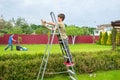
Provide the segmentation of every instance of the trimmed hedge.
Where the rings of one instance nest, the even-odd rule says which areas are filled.
[[[32,80],[36,79],[37,73],[38,75],[39,68],[42,58],[43,55],[41,53],[31,54],[27,54],[23,53],[21,54],[17,54],[9,53],[11,54],[6,54],[0,55],[0,80]],[[102,51],[98,52],[91,52],[87,53],[82,52],[82,53],[77,52],[73,54],[73,58],[75,63],[75,69],[77,73],[89,73],[102,70],[109,70],[120,69],[120,54],[116,52],[106,51]],[[50,56],[47,68],[47,72],[65,71],[66,69],[66,68],[63,64],[64,60],[61,54],[55,53],[57,54],[51,54],[51,56]],[[47,74],[45,76],[47,77],[52,76]]]

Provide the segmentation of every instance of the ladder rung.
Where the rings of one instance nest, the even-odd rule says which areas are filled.
[[[64,42],[60,41],[58,42],[61,44]]]
[[[62,50],[68,50],[63,48],[62,48]]]
[[[46,62],[46,60],[42,60],[45,62]]]
[[[57,34],[58,35],[60,33],[50,33],[53,34]]]
[[[69,77],[73,80],[77,80],[72,76]]]
[[[62,39],[58,39],[59,42],[63,42]]]
[[[70,57],[65,56],[63,57],[68,59]]]
[[[68,72],[74,75],[76,73],[72,71],[73,70],[68,70]]]

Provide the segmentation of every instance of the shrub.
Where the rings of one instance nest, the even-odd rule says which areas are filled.
[[[41,64],[42,56],[44,56],[40,53],[34,54],[26,54],[24,53],[20,54],[16,54],[8,53],[10,54],[6,54],[0,55],[0,80],[32,80],[36,79],[36,77],[38,73],[40,64]],[[101,70],[107,70],[120,69],[120,54],[114,52],[108,51],[99,51],[101,52],[97,52],[81,53],[74,53],[73,56],[75,64],[75,69],[77,73],[86,73],[93,72]],[[49,72],[61,71],[65,71],[66,69],[65,65],[63,65],[64,60],[61,54],[53,54],[49,57],[49,61],[48,63],[46,72],[48,73]],[[46,74],[45,77],[52,76],[47,74]]]
[[[117,32],[116,37],[116,45],[120,45],[120,32]]]
[[[105,35],[105,33],[102,33],[101,44],[102,45],[104,45]]]
[[[112,43],[112,36],[111,32],[108,36],[108,39],[106,43],[107,45],[111,45]]]
[[[102,32],[100,32],[99,40],[98,40],[97,44],[101,44]]]
[[[109,33],[105,32],[104,37],[104,44],[106,45],[108,38],[108,34]]]

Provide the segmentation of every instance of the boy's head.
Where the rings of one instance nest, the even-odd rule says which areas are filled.
[[[59,21],[64,21],[65,17],[65,15],[61,13],[61,14],[58,15],[58,21],[61,22]]]

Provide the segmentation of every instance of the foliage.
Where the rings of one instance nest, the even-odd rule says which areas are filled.
[[[106,43],[108,45],[112,45],[112,34],[111,32],[108,36],[108,39]]]
[[[44,56],[40,53],[34,54],[28,54],[24,53],[18,54],[14,54],[11,52],[12,53],[0,55],[0,60],[1,58],[0,65],[0,79],[3,80],[21,80],[32,80],[36,79],[36,77],[38,73],[39,69],[39,65],[41,64],[42,56]],[[108,51],[102,51],[98,52],[92,52],[84,53],[86,52],[80,53],[74,53],[73,56],[75,64],[75,69],[77,72],[78,73],[87,73],[99,71],[104,70],[109,70],[120,69],[120,54]],[[47,70],[45,71],[50,72],[62,71],[66,70],[66,68],[63,64],[64,60],[61,54],[52,54],[49,59],[48,65],[47,66]],[[51,75],[46,74],[45,76],[47,77]]]
[[[97,43],[97,44],[101,44],[102,32],[100,32],[99,39]]]
[[[101,44],[102,45],[104,45],[105,35],[105,33],[102,33]]]
[[[120,45],[120,32],[117,32],[116,37],[116,45]]]
[[[37,34],[46,34],[50,31],[49,30],[43,27],[41,27],[35,30],[36,35]]]
[[[107,44],[108,39],[108,33],[106,32],[100,32],[100,34],[98,44],[105,45]],[[111,38],[111,34],[110,37],[109,38]]]
[[[108,34],[109,33],[105,32],[104,37],[104,45],[106,45],[108,38]]]
[[[108,33],[107,32],[103,32],[102,34],[101,43],[102,45],[106,45],[108,38]]]
[[[66,31],[67,35],[71,36],[72,37],[72,41],[73,45],[74,45],[76,37],[79,35],[82,35],[83,34],[83,30],[80,28],[74,25],[69,25],[71,26],[66,27]]]
[[[22,34],[22,29],[19,27],[14,27],[8,30],[8,34]]]
[[[34,30],[39,29],[37,28],[43,27],[41,25],[31,24],[30,27]]]
[[[28,24],[24,18],[19,17],[19,18],[16,19],[16,21],[13,17],[12,19],[8,21],[4,21],[2,30],[0,32],[10,34],[10,33],[21,34],[29,34],[33,33],[33,30],[31,26],[29,25]],[[18,29],[19,32],[16,31],[16,29]],[[11,31],[12,29],[13,31],[14,32]],[[21,31],[19,31],[20,30],[21,28]]]
[[[17,27],[21,27],[25,25],[28,25],[25,19],[20,17],[15,20],[13,17],[11,21],[10,19],[11,23],[13,23],[13,25]]]
[[[83,30],[83,35],[90,35],[89,28],[85,26],[84,25],[81,29]]]
[[[67,35],[72,36],[76,36],[84,34],[83,33],[83,32],[80,28],[75,26],[76,25],[71,25],[67,27],[66,26],[66,31]]]

